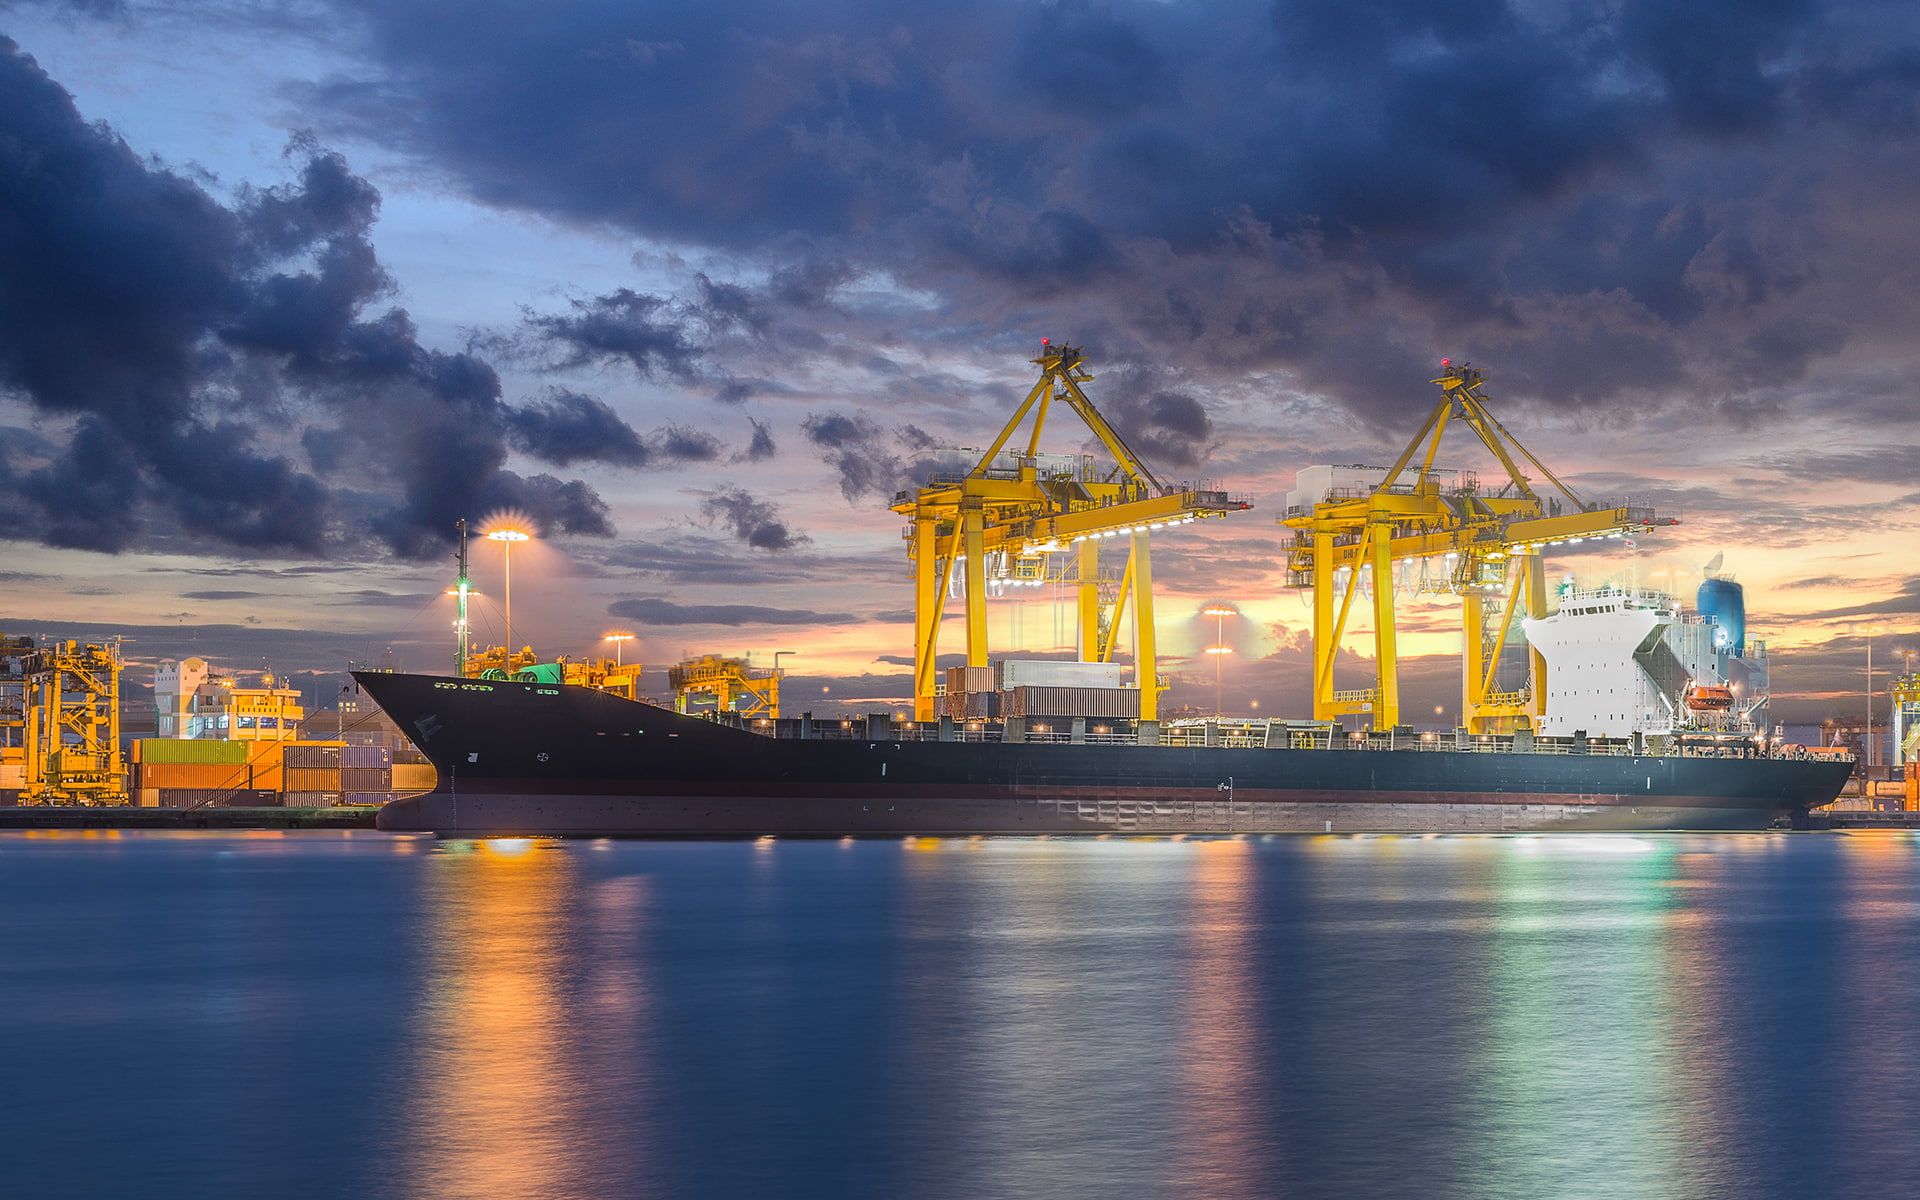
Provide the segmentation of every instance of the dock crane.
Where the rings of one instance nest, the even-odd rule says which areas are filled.
[[[682,662],[669,669],[669,681],[674,693],[674,711],[685,714],[703,698],[712,700],[718,713],[734,714],[744,719],[777,719],[780,714],[779,692],[784,670],[752,667],[746,660],[709,654]]]
[[[1644,507],[1586,502],[1510,433],[1487,408],[1482,371],[1443,359],[1441,375],[1433,380],[1443,395],[1391,468],[1355,468],[1371,485],[1332,488],[1302,504],[1291,505],[1279,522],[1295,531],[1288,561],[1289,583],[1313,591],[1314,715],[1318,720],[1365,714],[1378,731],[1400,723],[1395,616],[1396,564],[1417,564],[1416,593],[1458,595],[1464,630],[1462,722],[1473,734],[1536,728],[1544,707],[1544,659],[1529,654],[1529,683],[1502,691],[1498,668],[1517,613],[1536,618],[1548,615],[1543,550],[1555,546],[1624,536],[1678,523]],[[1334,667],[1363,568],[1370,575],[1376,652],[1375,685],[1369,689],[1335,690]],[[1444,433],[1455,420],[1465,425],[1498,462],[1506,482],[1484,489],[1474,474],[1434,469]],[[1543,496],[1520,467],[1523,459],[1550,485]]]
[[[914,584],[914,713],[918,722],[935,718],[935,666],[941,622],[957,563],[962,573],[967,666],[988,666],[987,603],[989,575],[1035,582],[1050,578],[1074,584],[1079,660],[1110,663],[1129,601],[1132,605],[1135,666],[1143,721],[1156,719],[1158,694],[1149,543],[1151,531],[1247,509],[1251,504],[1213,491],[1164,484],[1089,400],[1081,385],[1091,381],[1083,349],[1041,340],[1040,377],[980,459],[965,474],[938,475],[896,496],[890,508],[910,520],[905,532]],[[1098,466],[1093,455],[1042,455],[1039,449],[1051,407],[1056,402],[1066,407],[1102,447],[1112,463]],[[1099,556],[1103,540],[1127,537],[1126,563],[1115,590],[1100,575]],[[1031,415],[1032,424],[1023,449],[1006,450]],[[1050,565],[1053,556],[1069,554],[1072,562],[1057,571]]]

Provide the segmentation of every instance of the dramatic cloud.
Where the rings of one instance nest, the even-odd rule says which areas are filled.
[[[853,623],[857,618],[851,613],[782,609],[745,605],[682,605],[660,598],[641,598],[616,602],[609,606],[610,615],[625,617],[647,625],[672,626],[697,625],[735,626],[752,625],[794,626],[805,625],[838,625]]]
[[[12,533],[61,546],[116,551],[171,538],[255,550],[327,555],[375,536],[402,556],[436,553],[456,518],[516,506],[562,534],[609,534],[606,504],[581,482],[505,470],[509,439],[546,461],[635,461],[630,429],[583,397],[554,398],[517,411],[503,404],[493,368],[471,355],[423,348],[404,310],[368,311],[391,287],[368,238],[380,197],[336,155],[300,138],[288,148],[298,178],[285,186],[242,188],[227,206],[186,177],[141,159],[107,128],[84,121],[69,96],[10,41],[0,39],[0,324],[0,387],[70,430],[64,438],[0,437],[0,510]],[[269,409],[294,414],[306,463],[276,445],[277,433],[251,417]],[[351,494],[322,481],[350,465],[355,469]]]
[[[897,490],[913,485],[918,476],[918,464],[911,456],[931,450],[934,440],[919,428],[908,424],[889,431],[860,414],[827,413],[808,415],[802,423],[802,432],[821,457],[836,470],[843,495],[850,502],[869,497],[889,500]]]
[[[725,488],[707,495],[702,508],[710,519],[717,519],[730,528],[737,538],[755,549],[770,550],[786,550],[807,539],[794,533],[780,517],[774,506],[738,488]]]
[[[1873,330],[1895,330],[1919,313],[1858,310],[1858,267],[1914,274],[1872,251],[1861,221],[1884,229],[1915,170],[1917,18],[1890,8],[1842,2],[1691,8],[1634,0],[1601,11],[1487,1],[1295,0],[1279,4],[883,4],[868,0],[796,17],[771,0],[722,0],[710,6],[652,7],[643,19],[598,3],[551,14],[499,3],[453,26],[422,4],[354,5],[371,59],[363,77],[326,80],[306,97],[338,127],[430,158],[488,202],[762,258],[767,286],[704,277],[687,304],[709,327],[768,332],[768,298],[818,310],[861,272],[884,271],[936,298],[951,334],[973,338],[983,314],[1070,322],[1104,357],[1218,370],[1281,369],[1363,411],[1377,412],[1382,380],[1404,387],[1438,352],[1471,350],[1498,363],[1510,391],[1578,404],[1682,385],[1764,412],[1773,393]],[[554,330],[587,361],[624,357],[644,372],[686,370],[697,350],[668,301],[623,291],[583,302]]]
[[[546,396],[510,411],[507,418],[517,445],[538,457],[562,467],[578,462],[595,461],[640,467],[648,461],[650,452],[637,433],[605,403],[592,397],[557,389]]]
[[[526,325],[540,346],[551,354],[554,366],[574,367],[624,362],[644,378],[660,374],[690,376],[700,353],[669,299],[622,288],[606,295],[572,300],[568,314],[527,316]]]
[[[683,426],[669,426],[656,435],[659,452],[669,458],[685,462],[712,462],[720,457],[724,448],[717,437],[706,432]]]

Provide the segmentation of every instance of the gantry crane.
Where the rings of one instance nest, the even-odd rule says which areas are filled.
[[[905,532],[914,582],[914,719],[933,719],[936,699],[935,666],[941,622],[956,563],[962,567],[967,666],[988,666],[987,591],[989,576],[1028,581],[1069,580],[1075,588],[1077,645],[1080,661],[1111,662],[1128,603],[1133,608],[1135,672],[1143,720],[1156,719],[1158,694],[1149,539],[1151,531],[1251,507],[1225,493],[1164,485],[1090,401],[1080,385],[1092,381],[1082,349],[1042,340],[1039,379],[975,465],[963,475],[938,477],[895,497],[892,510],[911,519]],[[1053,402],[1065,404],[1113,461],[1101,467],[1092,455],[1042,455],[1039,448]],[[1099,572],[1102,540],[1128,537],[1127,561],[1115,588]],[[1032,425],[1023,450],[1003,452],[1031,414]],[[1053,555],[1072,553],[1071,564],[1056,573],[1050,565]]]
[[[43,646],[28,638],[0,639],[0,763],[19,763],[22,804],[125,804],[128,800],[126,764],[120,742],[119,686],[122,663],[117,645],[60,641]]]
[[[1604,538],[1617,538],[1678,522],[1657,516],[1650,507],[1588,503],[1521,444],[1487,409],[1481,370],[1444,360],[1436,383],[1444,394],[1398,459],[1368,487],[1338,489],[1289,510],[1280,522],[1295,531],[1288,562],[1290,583],[1313,590],[1314,714],[1317,719],[1366,714],[1375,729],[1390,729],[1399,722],[1395,617],[1396,564],[1418,565],[1407,590],[1461,598],[1464,632],[1462,722],[1474,734],[1536,728],[1544,706],[1544,659],[1529,653],[1529,683],[1502,691],[1499,685],[1499,665],[1517,613],[1536,618],[1548,615],[1543,548]],[[1334,667],[1363,568],[1370,576],[1376,653],[1374,688],[1342,691],[1334,688]],[[1435,470],[1435,461],[1448,425],[1461,420],[1498,462],[1507,480],[1493,489],[1482,488],[1474,474]],[[1540,473],[1552,490],[1543,497],[1520,468],[1522,458]]]
[[[777,719],[779,715],[779,683],[785,672],[778,668],[756,668],[743,659],[721,657],[710,654],[682,662],[669,669],[669,681],[674,693],[675,710],[683,714],[689,712],[690,702],[699,697],[711,697],[718,712],[736,714],[743,718]]]

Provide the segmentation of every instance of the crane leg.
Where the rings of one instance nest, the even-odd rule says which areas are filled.
[[[1377,730],[1389,730],[1398,724],[1399,708],[1397,680],[1397,650],[1394,617],[1394,589],[1391,555],[1391,538],[1389,529],[1380,526],[1375,529],[1372,559],[1376,637],[1376,661],[1378,680],[1372,726]]]
[[[943,599],[938,590],[936,520],[929,515],[916,518],[914,525],[914,605],[915,625],[914,707],[916,721],[934,720],[937,634]]]
[[[1463,619],[1462,699],[1460,724],[1476,734],[1484,732],[1481,710],[1485,699],[1483,685],[1486,676],[1485,603],[1483,595],[1476,586],[1468,586],[1462,597]]]
[[[1132,581],[1135,628],[1134,644],[1136,677],[1140,688],[1141,720],[1157,720],[1158,685],[1151,571],[1149,557],[1149,533],[1137,530],[1131,536]]]
[[[1077,544],[1077,592],[1078,656],[1082,662],[1102,661],[1099,646],[1099,619],[1100,615],[1097,542],[1090,539]]]
[[[1540,730],[1546,705],[1547,664],[1543,655],[1530,644],[1528,649],[1530,694],[1528,706],[1530,714],[1530,728],[1536,731]],[[1526,556],[1524,581],[1527,592],[1527,615],[1535,619],[1547,617],[1546,588],[1544,558],[1536,551]]]
[[[1312,591],[1313,607],[1313,640],[1314,669],[1313,714],[1318,721],[1333,717],[1332,664],[1337,653],[1338,634],[1334,627],[1333,590],[1333,533],[1315,530]]]
[[[986,667],[988,662],[986,577],[984,554],[984,514],[979,507],[962,510],[961,519],[964,550],[967,663],[969,667]]]

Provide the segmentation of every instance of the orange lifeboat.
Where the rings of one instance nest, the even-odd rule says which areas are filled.
[[[1688,688],[1684,698],[1684,703],[1689,710],[1700,712],[1719,712],[1731,710],[1734,702],[1733,693],[1729,687],[1722,685],[1702,685],[1696,684]]]

